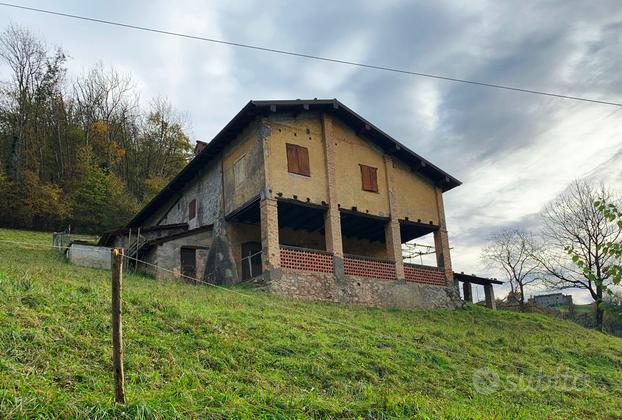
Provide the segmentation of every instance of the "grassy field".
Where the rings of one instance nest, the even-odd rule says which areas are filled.
[[[66,263],[58,253],[44,248],[51,243],[51,235],[0,229],[0,417],[128,417],[137,418],[202,417],[293,417],[538,418],[622,418],[622,340],[541,315],[488,310],[473,306],[454,311],[400,311],[297,302],[242,288],[223,290],[173,282],[162,282],[136,275],[124,276],[124,325],[127,406],[117,406],[113,401],[110,326],[110,272],[76,267]],[[558,380],[562,374],[577,380],[562,387]]]

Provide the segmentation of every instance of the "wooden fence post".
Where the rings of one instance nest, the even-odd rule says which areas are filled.
[[[121,300],[123,260],[123,248],[113,248],[111,251],[112,267],[112,331],[113,353],[113,363],[115,386],[115,399],[117,403],[125,404],[124,383],[123,356],[122,330],[121,319],[121,311],[122,307]]]

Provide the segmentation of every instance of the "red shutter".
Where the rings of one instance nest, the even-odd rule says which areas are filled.
[[[369,191],[378,192],[377,173],[377,168],[369,167],[370,187],[371,187]]]
[[[288,172],[308,176],[310,176],[310,167],[309,160],[308,149],[304,147],[288,143],[286,146],[286,150],[288,166]]]
[[[286,144],[287,159],[288,165],[288,172],[293,173],[299,173],[296,145],[290,144]]]
[[[188,214],[189,220],[193,220],[196,215],[196,199],[194,199],[189,203]]]
[[[304,147],[298,146],[297,148],[297,152],[299,173],[306,176],[310,176],[310,171],[309,158],[308,149]]]
[[[377,168],[372,167],[365,165],[360,164],[361,171],[362,185],[362,189],[365,191],[378,192],[377,175]]]

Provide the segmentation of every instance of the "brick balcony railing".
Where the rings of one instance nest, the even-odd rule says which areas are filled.
[[[309,271],[332,273],[333,271],[333,257],[331,253],[324,251],[311,249],[286,246],[280,245],[280,251],[281,267],[286,268]]]
[[[407,281],[435,285],[444,286],[447,284],[443,270],[436,267],[426,266],[414,264],[404,263],[405,277]]]
[[[391,261],[378,259],[369,257],[350,255],[344,255],[344,271],[346,275],[352,275],[385,279],[396,279],[396,274],[395,263]]]
[[[326,251],[305,248],[301,248],[281,245],[280,250],[281,266],[285,268],[316,272],[333,273],[333,255]],[[396,272],[395,263],[391,261],[370,257],[351,255],[344,255],[344,271],[346,275],[351,275],[383,279],[396,280]],[[444,271],[436,267],[405,263],[403,263],[406,281],[432,285],[445,286],[446,280]]]

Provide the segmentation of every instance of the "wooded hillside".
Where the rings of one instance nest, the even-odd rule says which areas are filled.
[[[143,107],[131,77],[101,63],[77,76],[68,74],[66,65],[69,56],[60,48],[51,48],[26,29],[11,25],[0,36],[1,83],[0,88],[0,215],[0,224],[11,227],[58,230],[71,223],[73,230],[98,233],[122,225],[172,177],[186,164],[192,150],[190,139],[184,130],[186,119],[164,98],[154,98]]]

